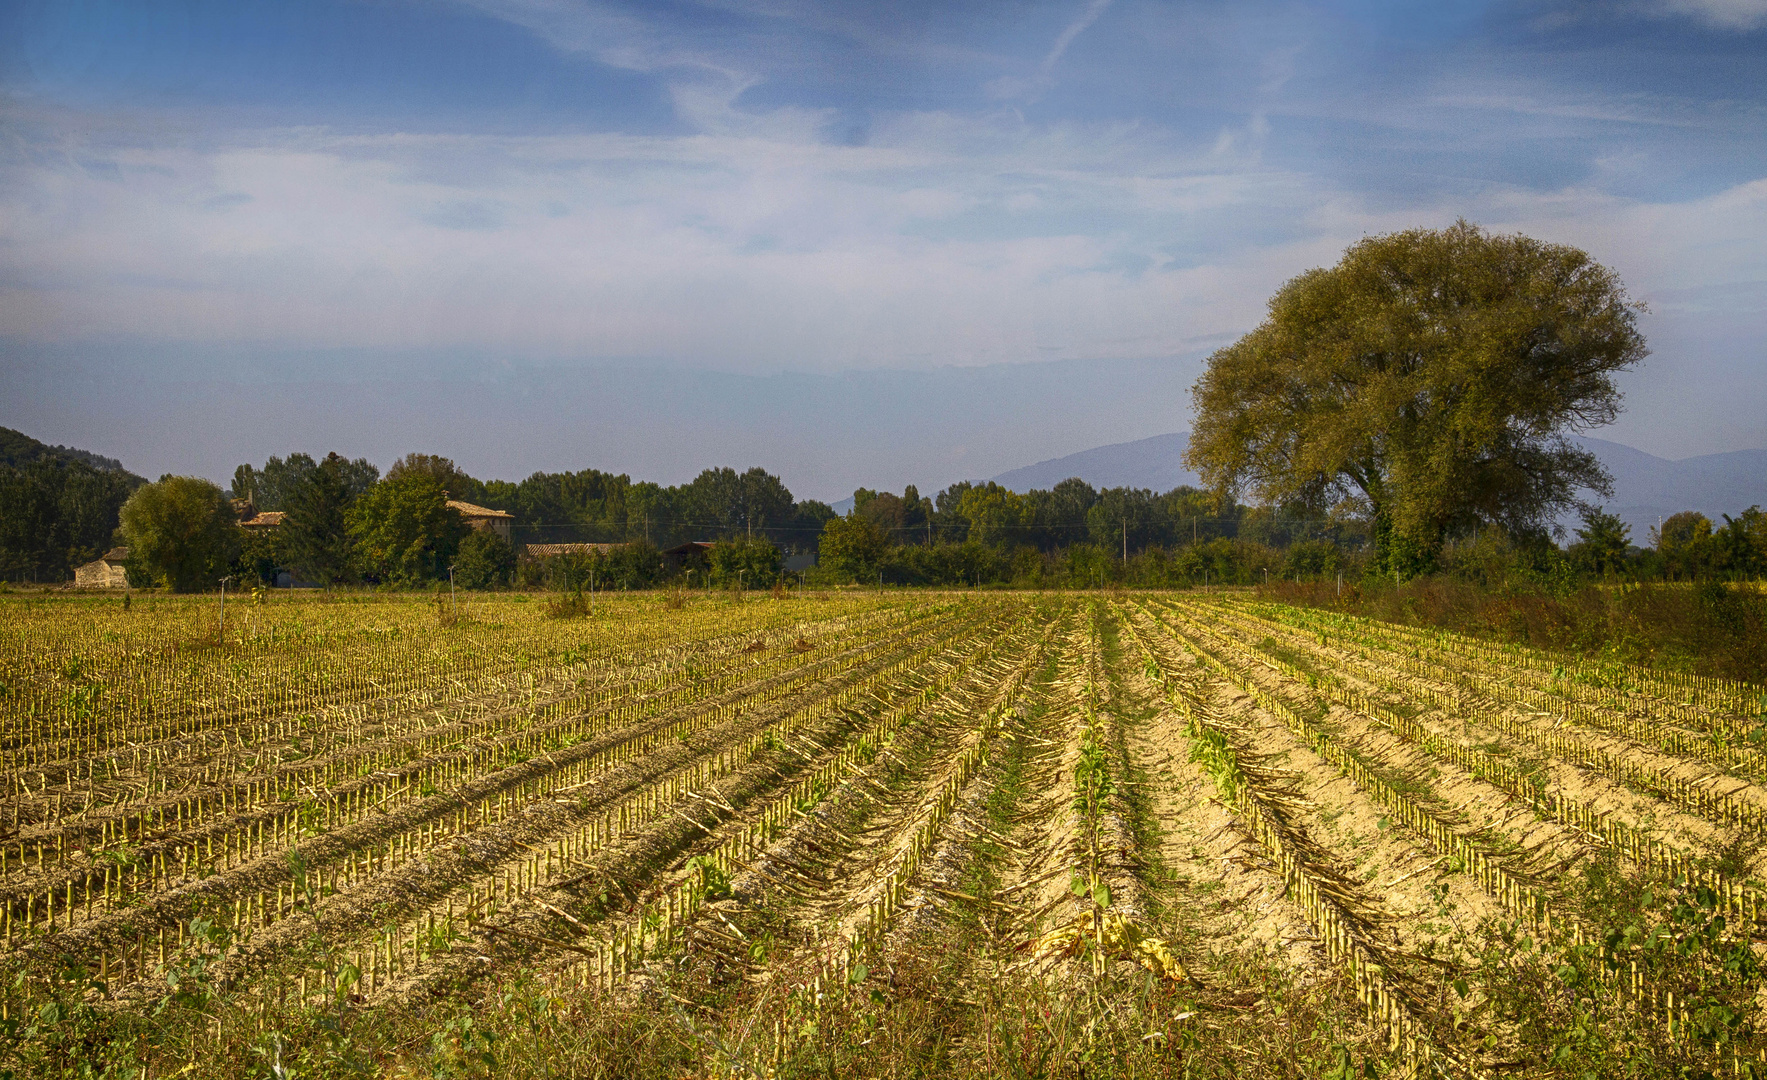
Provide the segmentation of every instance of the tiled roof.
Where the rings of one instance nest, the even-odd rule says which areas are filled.
[[[448,499],[447,506],[459,512],[463,517],[494,518],[507,518],[513,520],[515,515],[503,511],[486,508],[455,499]]]
[[[624,543],[550,543],[546,544],[527,544],[524,548],[525,553],[532,557],[542,558],[570,554],[586,554],[592,551],[606,552],[626,546]]]
[[[286,516],[285,512],[269,511],[257,512],[253,517],[241,520],[239,524],[243,527],[251,528],[268,527],[273,527],[282,525]]]
[[[101,556],[101,561],[108,562],[122,562],[128,560],[130,548],[124,546],[119,546],[111,549]]]

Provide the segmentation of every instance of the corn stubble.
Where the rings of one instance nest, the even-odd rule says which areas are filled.
[[[438,613],[425,598],[258,595],[218,621],[202,599],[0,598],[0,956],[0,1076],[231,1077],[1357,1076],[1767,1077],[1761,1022],[1767,694],[1758,686],[1588,661],[1237,596],[787,593],[746,605],[678,593],[598,597],[593,609],[499,595]]]

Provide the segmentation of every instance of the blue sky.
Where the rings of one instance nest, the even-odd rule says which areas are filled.
[[[229,475],[234,464],[300,449],[390,457],[411,449],[449,454],[482,476],[591,465],[673,482],[713,462],[770,467],[801,494],[834,499],[857,485],[934,487],[1090,447],[1189,427],[1187,386],[1208,352],[1254,326],[1275,287],[1369,233],[1468,220],[1586,247],[1647,302],[1652,358],[1627,380],[1628,414],[1602,435],[1670,458],[1767,445],[1767,0],[1634,0],[1476,4],[1025,2],[920,5],[769,0],[625,5],[556,0],[57,3],[0,4],[0,378],[0,424],[123,457],[138,471]],[[972,413],[949,395],[1014,386]]]

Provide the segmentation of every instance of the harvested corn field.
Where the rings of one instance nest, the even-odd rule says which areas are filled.
[[[271,596],[218,611],[212,599],[2,598],[0,876],[5,965],[1,1068],[16,1076],[1663,1076],[1767,1076],[1760,973],[1767,795],[1762,688],[1561,657],[1232,596],[875,593],[764,599],[617,597],[571,619],[520,596],[477,599],[466,613],[407,597]]]

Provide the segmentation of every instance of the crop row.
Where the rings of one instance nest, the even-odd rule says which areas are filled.
[[[1753,733],[1767,714],[1767,698],[1747,684],[1541,653],[1518,646],[1505,646],[1301,610],[1248,603],[1246,608],[1267,620],[1305,628],[1321,638],[1343,637],[1382,651],[1386,662],[1418,667],[1421,673],[1451,684],[1477,684],[1511,696],[1513,703],[1658,745],[1671,752],[1700,756],[1758,775],[1767,763],[1759,748],[1730,744]]]
[[[1388,1032],[1390,1049],[1402,1055],[1415,1075],[1435,1069],[1438,1059],[1456,1060],[1433,1043],[1420,995],[1388,977],[1394,955],[1377,941],[1355,911],[1366,902],[1357,889],[1327,868],[1314,847],[1292,824],[1290,807],[1297,805],[1298,797],[1284,786],[1282,774],[1268,768],[1235,743],[1230,727],[1205,703],[1200,685],[1171,667],[1137,633],[1133,634],[1146,660],[1155,669],[1171,703],[1185,719],[1192,757],[1214,781],[1220,798],[1239,815],[1248,834],[1275,866],[1292,900],[1303,912],[1324,944],[1329,961],[1345,967],[1368,1014]]]
[[[1041,646],[1027,639],[1028,622],[1018,629],[981,636],[975,653],[950,662],[934,657],[871,697],[885,707],[855,734],[840,735],[840,724],[827,735],[836,741],[785,790],[757,800],[728,784],[704,798],[692,792],[693,804],[675,806],[675,820],[662,826],[684,834],[688,828],[719,840],[689,863],[690,870],[646,904],[642,912],[587,946],[566,940],[577,932],[556,921],[544,934],[522,929],[499,914],[488,914],[472,923],[475,929],[493,937],[503,934],[580,955],[566,971],[579,982],[598,981],[610,987],[641,959],[662,952],[703,906],[707,880],[723,878],[741,868],[772,878],[793,874],[789,862],[768,847],[795,818],[836,790],[861,799],[865,791],[855,778],[864,777],[883,748],[896,742],[905,725],[931,708],[968,713],[973,706],[987,717],[1009,707]],[[366,964],[371,986],[378,987],[407,947],[424,940],[427,921],[421,917],[406,928],[382,936],[351,957],[354,964]],[[512,895],[544,895],[559,884],[532,875]],[[959,679],[984,677],[978,688],[933,706],[934,698],[955,693]],[[816,736],[808,731],[786,747],[800,754],[821,749]],[[717,926],[699,925],[698,930],[718,936],[730,923],[719,918]],[[1000,667],[1003,653],[1013,658],[998,676],[985,674]],[[957,750],[960,771],[966,752]],[[631,867],[621,870],[630,885]],[[777,776],[771,764],[761,772]],[[910,859],[919,856],[910,843]]]
[[[641,632],[618,649],[603,641],[599,649],[576,649],[553,653],[548,664],[530,660],[520,647],[495,650],[506,662],[521,662],[521,672],[481,671],[483,657],[476,649],[459,656],[444,652],[424,662],[399,663],[403,656],[370,656],[344,666],[350,685],[341,693],[320,677],[296,678],[292,689],[280,684],[281,661],[238,666],[227,673],[201,672],[208,678],[168,689],[165,699],[175,710],[196,704],[211,708],[216,690],[232,692],[236,698],[267,702],[266,707],[216,711],[217,721],[197,731],[155,737],[155,730],[136,730],[121,748],[88,747],[76,754],[38,732],[22,751],[35,765],[38,792],[47,791],[52,764],[60,764],[55,780],[63,784],[131,776],[148,767],[158,773],[186,761],[204,764],[206,775],[215,775],[215,758],[249,754],[259,761],[272,740],[307,737],[311,754],[347,748],[364,739],[398,734],[401,714],[420,726],[423,708],[440,703],[469,702],[480,695],[533,696],[536,676],[603,698],[657,690],[706,663],[706,658],[743,650],[758,631],[712,633],[717,624],[710,623],[686,642],[649,643]],[[883,629],[913,617],[900,611],[867,617],[843,616],[813,627],[821,636]],[[107,703],[118,695],[105,689],[93,704],[94,721],[130,723]],[[790,624],[761,626],[761,639],[790,635]],[[29,773],[20,768],[12,787],[29,789]],[[325,655],[314,661],[337,665],[339,658]]]
[[[881,876],[863,883],[859,895],[848,902],[864,905],[833,944],[823,948],[819,963],[797,988],[803,1009],[814,1012],[830,985],[847,985],[877,961],[887,947],[888,931],[949,820],[962,803],[965,788],[986,768],[1027,684],[1043,661],[1049,627],[1035,643],[1017,651],[1017,658],[990,691],[986,705],[965,718],[963,735],[943,740],[946,747],[933,774],[917,780],[917,803],[894,828],[894,852]],[[788,1053],[795,1033],[781,1028],[776,1034],[779,1053]],[[855,789],[855,798],[868,797]]]
[[[1502,733],[1530,744],[1554,757],[1662,798],[1711,821],[1756,832],[1767,831],[1767,810],[1758,804],[1674,775],[1665,769],[1620,757],[1560,727],[1547,730],[1500,707],[1506,704],[1516,706],[1516,698],[1494,688],[1492,682],[1459,681],[1452,683],[1453,697],[1425,686],[1405,688],[1382,668],[1393,664],[1426,683],[1430,676],[1418,673],[1432,665],[1414,657],[1409,665],[1393,658],[1362,656],[1368,679],[1399,696],[1421,697],[1445,711],[1497,727]],[[1494,706],[1476,710],[1473,706],[1488,700]]]
[[[693,734],[734,718],[736,703],[728,701],[664,716],[635,730],[616,731],[610,741],[592,742],[497,771],[476,785],[425,798],[401,815],[376,815],[354,826],[337,829],[296,843],[294,851],[313,873],[332,865],[328,896],[474,831],[504,822],[523,803],[589,782],[595,775],[639,759],[657,747],[675,745]],[[180,927],[192,918],[191,910],[225,901],[227,891],[249,890],[259,896],[258,909],[264,911],[263,899],[273,878],[280,896],[287,897],[286,883],[291,874],[284,851],[275,848],[279,857],[263,858],[240,873],[197,881],[178,889],[152,894],[145,908],[122,907],[100,925],[126,937],[135,923],[134,954],[141,956],[141,920],[159,910],[187,912],[175,920]],[[814,682],[813,700],[850,691],[839,680]],[[896,658],[870,662],[875,674],[904,662],[914,643],[898,647]],[[262,914],[261,921],[272,921],[289,910],[281,905]],[[385,823],[393,823],[398,832],[385,837]],[[957,631],[943,626],[942,640]]]
[[[1433,757],[1455,764],[1477,779],[1487,782],[1549,819],[1573,829],[1590,842],[1601,845],[1643,867],[1687,882],[1689,888],[1709,888],[1729,921],[1753,934],[1767,934],[1767,924],[1762,923],[1763,893],[1760,888],[1704,864],[1698,856],[1663,843],[1647,833],[1599,810],[1590,802],[1570,796],[1513,762],[1472,745],[1438,735],[1411,717],[1384,706],[1329,672],[1305,671],[1284,660],[1244,650],[1244,657],[1274,668],[1299,683],[1309,685],[1327,700],[1362,716]],[[1402,696],[1408,692],[1440,708],[1447,703],[1439,693],[1403,687],[1385,679],[1384,690]],[[1573,762],[1600,770],[1598,758]],[[1621,779],[1634,774],[1609,774],[1610,778]],[[1378,671],[1368,677],[1379,679]]]
[[[418,873],[397,890],[412,899],[465,872],[466,885],[443,890],[450,902],[472,911],[493,895],[506,903],[513,894],[525,894],[539,879],[529,864],[547,849],[577,860],[658,816],[675,794],[707,785],[742,769],[768,743],[789,737],[808,722],[844,708],[976,628],[968,620],[890,655],[850,669],[854,678],[824,677],[776,717],[740,726],[748,733],[733,745],[723,731],[736,718],[724,708],[681,719],[611,748],[605,769],[620,769],[625,779],[612,788],[602,780],[586,803],[579,793],[562,816],[527,814],[538,808],[564,809],[552,796],[584,787],[569,768],[552,767],[477,804],[477,812],[420,820],[370,847],[353,842],[343,859],[332,858],[327,872],[323,850],[310,841],[296,849],[314,894],[301,906],[291,867],[273,863],[263,869],[277,872],[276,904],[266,905],[267,889],[258,888],[255,918],[247,894],[244,914],[233,904],[233,932],[256,948],[255,936],[299,910],[310,910],[324,924],[350,920],[361,904],[349,899],[366,885],[383,894],[405,867]],[[515,858],[502,873],[482,873],[483,853],[467,858],[458,842],[467,838]],[[143,941],[139,931],[132,943],[125,936],[118,948],[118,968],[143,975]],[[437,858],[460,865],[451,874]],[[262,872],[244,885],[262,887]],[[342,835],[331,847],[356,839]],[[652,763],[663,747],[673,749]]]
[[[1416,797],[1397,788],[1319,722],[1302,715],[1288,702],[1268,692],[1194,637],[1175,631],[1186,648],[1225,680],[1247,695],[1269,714],[1279,719],[1296,737],[1352,781],[1400,823],[1425,840],[1463,874],[1469,876],[1513,914],[1550,933],[1552,926],[1552,910],[1546,894],[1522,879],[1489,850],[1426,808]],[[1228,639],[1231,648],[1241,643]]]
[[[701,699],[717,700],[717,691],[782,670],[800,668],[795,679],[765,687],[763,700],[780,697],[794,684],[815,680],[836,661],[779,650],[764,654],[779,658],[732,671],[720,678],[623,697],[567,691],[545,700],[472,716],[413,737],[398,735],[364,746],[356,753],[288,765],[267,776],[243,777],[232,784],[180,795],[174,801],[93,823],[82,818],[73,834],[40,834],[34,838],[39,868],[46,862],[46,840],[59,858],[70,848],[99,847],[84,852],[85,876],[108,867],[103,847],[111,843],[139,845],[123,853],[129,863],[148,862],[150,884],[153,868],[179,863],[182,877],[203,869],[222,870],[279,846],[290,832],[327,830],[359,820],[364,813],[393,810],[428,790],[461,785],[482,772],[527,760],[537,754],[566,752],[601,733]],[[9,870],[23,862],[28,838],[17,839],[18,860],[8,860],[0,847],[0,865]],[[862,635],[843,656],[891,640]]]
[[[277,720],[355,704],[359,721],[366,706],[385,701],[397,708],[411,700],[501,691],[537,672],[598,661],[615,670],[661,642],[676,652],[697,638],[709,641],[784,627],[795,613],[752,604],[761,614],[742,616],[734,634],[727,614],[696,611],[665,620],[655,617],[589,633],[567,624],[526,624],[518,645],[503,627],[464,625],[446,632],[358,633],[300,648],[275,638],[248,638],[220,649],[203,643],[110,654],[98,639],[56,669],[0,658],[10,686],[0,724],[0,747],[8,767],[34,767],[167,741],[195,739],[214,748],[231,732],[279,731]]]
[[[1729,718],[1767,715],[1762,687],[1745,682],[1630,664],[1585,659],[1439,630],[1427,630],[1331,615],[1306,609],[1266,604],[1249,605],[1266,617],[1305,623],[1325,630],[1349,629],[1362,638],[1381,641],[1391,650],[1464,659],[1485,671],[1512,678],[1525,674],[1539,685],[1568,695],[1589,694],[1593,701],[1633,706],[1655,720],[1690,723],[1699,726]]]
[[[1611,993],[1623,994],[1639,1004],[1647,1015],[1657,1018],[1674,1039],[1687,1030],[1690,1018],[1687,973],[1669,973],[1670,986],[1653,984],[1652,976],[1624,946],[1627,936],[1614,927],[1589,927],[1580,918],[1557,915],[1543,894],[1513,877],[1501,886],[1506,907],[1532,922],[1538,932],[1555,941],[1560,957],[1595,952],[1600,961],[1587,967],[1588,975]],[[1735,939],[1734,926],[1755,927],[1759,909],[1759,890],[1744,887],[1708,868],[1697,866],[1687,857],[1670,854],[1657,867],[1676,875],[1689,903],[1730,917],[1716,919],[1705,932],[1715,941]],[[1340,762],[1345,775],[1357,772],[1356,781],[1399,819],[1430,840],[1438,851],[1456,856],[1463,871],[1470,864],[1467,851],[1453,851],[1421,815],[1402,812],[1407,797],[1397,792],[1380,792],[1380,778]],[[1186,643],[1203,662],[1256,699],[1262,707],[1298,731],[1319,729],[1282,701],[1269,694],[1193,640]],[[1286,673],[1293,680],[1334,685],[1333,677],[1304,673],[1280,660],[1261,656],[1239,639],[1193,623],[1216,644],[1236,653],[1241,663],[1260,663]],[[1421,731],[1415,722],[1384,709],[1379,715],[1403,738]],[[1477,876],[1489,893],[1506,876],[1493,865]],[[1542,812],[1565,805],[1529,791],[1527,802]],[[1730,1055],[1732,1067],[1742,1068],[1737,1049]],[[1314,749],[1330,760],[1329,748],[1315,744]],[[1708,890],[1703,899],[1695,896],[1700,889]],[[1507,775],[1516,780],[1512,766]]]

